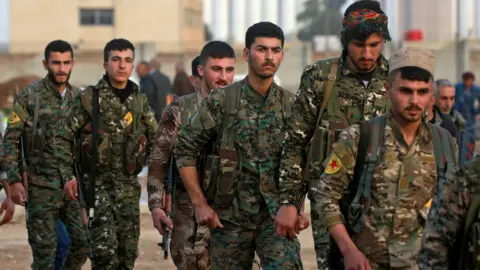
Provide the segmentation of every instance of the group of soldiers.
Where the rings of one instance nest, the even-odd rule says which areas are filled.
[[[2,166],[7,175],[4,186],[9,197],[1,209],[6,211],[5,222],[13,215],[13,203],[25,206],[28,237],[33,256],[32,269],[54,269],[57,219],[63,220],[72,242],[63,269],[81,269],[89,256],[93,269],[133,269],[137,257],[140,228],[139,198],[141,192],[137,174],[148,164],[148,202],[154,226],[163,236],[171,234],[170,251],[177,269],[250,269],[257,256],[263,269],[303,269],[297,235],[311,224],[304,210],[305,196],[310,198],[313,235],[319,269],[476,269],[479,265],[478,211],[480,204],[479,158],[470,156],[468,162],[458,162],[463,148],[474,149],[474,144],[461,140],[462,126],[453,117],[451,97],[433,107],[434,95],[451,96],[447,84],[434,82],[435,54],[422,48],[403,48],[394,53],[388,62],[382,55],[383,45],[389,40],[388,19],[376,1],[362,0],[350,5],[345,11],[341,36],[343,51],[339,58],[320,61],[305,68],[296,96],[277,85],[273,79],[284,57],[284,35],[282,29],[270,22],[258,22],[247,29],[243,57],[248,64],[248,76],[233,84],[236,56],[231,46],[221,41],[208,42],[192,62],[191,84],[197,89],[195,93],[178,97],[164,109],[158,123],[146,98],[129,78],[133,69],[136,49],[127,39],[115,39],[106,44],[104,51],[105,74],[98,83],[81,91],[68,83],[74,63],[74,52],[68,42],[57,40],[47,45],[43,64],[48,72],[46,77],[22,90],[17,96],[3,141]],[[455,129],[445,128],[452,121]]]

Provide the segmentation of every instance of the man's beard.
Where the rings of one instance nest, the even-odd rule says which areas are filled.
[[[67,83],[68,83],[71,73],[68,73],[66,79],[66,81],[61,83],[56,80],[55,73],[49,69],[48,72],[48,76],[53,84],[57,86],[63,85]]]

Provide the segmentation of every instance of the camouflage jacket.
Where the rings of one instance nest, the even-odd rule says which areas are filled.
[[[426,123],[422,121],[413,143],[410,148],[406,143],[399,127],[391,115],[387,113],[387,124],[385,128],[383,145],[379,150],[381,157],[373,172],[371,187],[371,198],[369,207],[366,213],[365,227],[361,233],[352,236],[352,240],[369,261],[373,269],[415,269],[421,240],[421,232],[425,223],[418,211],[432,198],[434,188],[437,182],[437,169],[434,153],[433,136],[432,132]],[[330,156],[325,163],[325,170],[320,179],[315,179],[311,184],[309,196],[318,203],[313,210],[327,229],[336,224],[342,224],[344,220],[338,203],[342,196],[347,190],[354,173],[360,135],[360,126],[356,124],[343,131]]]
[[[322,62],[318,62],[306,67],[302,74],[299,88],[294,103],[291,121],[287,123],[287,133],[283,148],[280,170],[281,174],[279,183],[281,198],[281,203],[292,204],[296,202],[296,196],[303,186],[303,172],[306,162],[306,148],[313,135],[315,130],[321,102],[323,97],[325,74],[321,74],[318,68]],[[384,114],[389,106],[383,82],[387,81],[388,65],[387,60],[381,57],[373,73],[368,88],[364,83],[347,65],[345,61],[340,58],[339,71],[331,95],[320,124],[328,129],[337,129],[339,125],[345,128],[352,124],[356,124],[363,120],[368,120],[374,117]],[[331,59],[323,62],[331,66]],[[339,119],[338,115],[344,115]],[[318,163],[324,162],[319,160]]]
[[[42,158],[35,164],[31,164],[27,157],[27,163],[30,183],[35,185],[53,188],[60,188],[62,184],[58,170],[59,166],[55,161],[56,151],[55,131],[60,127],[64,117],[63,111],[65,111],[70,103],[80,91],[79,89],[69,85],[64,91],[66,91],[64,99],[47,76],[22,90],[14,102],[12,116],[10,117],[3,141],[3,160],[9,183],[21,182],[20,168],[21,164],[20,157],[20,137],[26,133],[32,132],[33,120],[35,109],[35,93],[39,93],[38,127],[41,127],[45,135],[45,146],[43,150]],[[72,166],[70,162],[68,166]]]
[[[250,87],[245,79],[221,89],[213,90],[200,106],[198,111],[192,118],[189,124],[182,126],[178,134],[174,151],[178,168],[189,166],[196,166],[198,153],[218,136],[222,123],[222,118],[224,111],[231,108],[225,108],[225,99],[226,93],[235,87],[242,88],[238,111],[233,124],[234,126],[233,138],[240,165],[236,175],[240,175],[236,187],[236,201],[230,207],[221,209],[213,206],[220,218],[245,227],[255,227],[259,222],[270,216],[275,217],[279,205],[278,172],[285,123],[282,102],[292,102],[292,94],[273,83],[267,96],[263,96]],[[234,208],[236,203],[238,210]]]
[[[151,148],[151,142],[157,129],[157,122],[145,96],[139,92],[137,85],[130,81],[134,90],[122,103],[117,95],[105,80],[101,79],[95,87],[99,90],[99,100],[100,112],[99,125],[103,125],[105,132],[109,134],[110,143],[110,147],[104,147],[99,139],[99,163],[104,159],[108,159],[110,166],[103,170],[120,170],[124,169],[123,159],[125,156],[123,148],[125,143],[124,138],[125,131],[135,120],[131,117],[134,103],[134,94],[140,95],[143,110],[140,114],[138,121],[141,127],[141,133],[146,135],[147,141],[145,152],[148,154]],[[91,103],[92,89],[87,87],[72,103],[68,110],[64,123],[61,127],[56,138],[58,141],[58,153],[59,171],[65,182],[75,177],[71,165],[72,161],[73,139],[79,137],[83,131],[85,127],[91,123],[91,112],[84,107],[82,101],[88,94]],[[102,171],[99,165],[97,165],[97,170]]]
[[[173,144],[181,125],[186,124],[189,119],[197,110],[200,103],[203,99],[199,91],[197,92],[177,98],[165,108],[162,114],[156,136],[153,142],[153,148],[149,158],[149,166],[147,186],[148,194],[148,202],[150,210],[154,208],[163,208],[163,197],[167,170],[166,165],[168,162],[173,150]],[[176,185],[182,185],[181,181],[176,183]],[[189,103],[192,106],[184,106]]]
[[[474,197],[475,187],[479,186],[480,180],[476,172],[470,174],[469,170],[475,171],[480,165],[480,156],[475,156],[475,158],[460,168],[457,168],[438,184],[431,206],[427,224],[423,233],[422,246],[419,256],[419,268],[423,270],[442,270],[455,269],[458,262],[455,258],[458,250],[459,237],[463,237],[463,232],[470,204]],[[478,253],[471,257],[479,257],[478,248],[478,242],[470,250]],[[449,265],[456,265],[450,268]]]

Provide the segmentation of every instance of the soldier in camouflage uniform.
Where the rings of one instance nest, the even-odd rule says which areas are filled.
[[[65,129],[59,131],[58,142],[58,156],[62,178],[68,181],[64,188],[68,197],[73,200],[77,199],[77,181],[72,170],[72,161],[73,137],[81,137],[82,155],[82,164],[87,164],[81,171],[91,173],[89,163],[90,144],[92,127],[92,99],[93,91],[99,91],[99,120],[98,161],[92,170],[96,170],[96,176],[94,184],[94,215],[90,225],[92,257],[92,269],[133,269],[135,261],[138,255],[138,244],[140,229],[140,217],[139,202],[141,190],[137,175],[143,167],[151,147],[151,142],[157,129],[157,122],[145,96],[139,92],[138,86],[129,79],[133,69],[134,55],[134,46],[126,39],[115,39],[106,44],[104,51],[104,66],[106,73],[96,86],[85,89],[74,101],[68,112],[66,120]],[[89,161],[83,163],[84,158]]]
[[[287,124],[287,134],[284,144],[280,168],[280,179],[279,183],[281,198],[281,206],[276,221],[278,227],[283,228],[284,235],[294,233],[293,229],[296,221],[295,217],[298,210],[295,206],[298,201],[307,177],[311,179],[318,179],[322,171],[322,162],[329,152],[323,152],[324,148],[315,143],[316,129],[322,128],[327,131],[335,131],[335,137],[348,126],[384,114],[389,106],[384,85],[387,78],[388,66],[387,60],[381,55],[384,42],[390,39],[387,27],[387,18],[379,6],[379,2],[371,1],[357,1],[347,8],[343,22],[342,40],[343,50],[342,57],[321,61],[306,67],[302,75],[300,85],[294,103],[292,119]],[[318,266],[322,270],[328,254],[329,237],[318,216],[312,212],[312,227]],[[313,152],[311,162],[307,165],[308,148]],[[324,92],[332,82],[331,93],[325,97]],[[316,207],[317,201],[309,196],[312,209]],[[320,108],[324,109],[321,113]]]
[[[244,53],[244,59],[249,63],[249,72],[247,78],[223,88],[213,90],[203,102],[189,124],[182,126],[178,134],[174,151],[181,177],[192,201],[197,221],[211,228],[211,251],[212,269],[251,269],[255,251],[258,252],[263,269],[302,269],[302,263],[300,259],[300,245],[297,239],[285,240],[275,234],[273,221],[278,209],[278,196],[277,181],[284,124],[291,111],[292,94],[274,83],[273,77],[282,60],[284,39],[283,32],[278,26],[269,22],[260,22],[247,29]],[[219,160],[219,170],[206,168],[202,185],[215,189],[215,200],[208,202],[199,182],[196,167],[198,153],[210,143],[213,143],[216,156],[210,156],[212,161]]]
[[[339,202],[352,183],[356,164],[359,158],[360,125],[353,125],[341,133],[339,138],[325,164],[325,169],[319,180],[313,181],[309,192],[318,204],[312,210],[328,230],[343,256],[345,269],[417,269],[417,259],[420,246],[421,234],[425,222],[421,214],[422,208],[430,202],[440,173],[435,154],[433,125],[427,123],[424,113],[431,100],[433,93],[433,78],[435,63],[435,57],[432,52],[418,48],[406,48],[395,53],[390,61],[390,72],[388,80],[387,92],[392,101],[392,109],[384,116],[373,120],[384,118],[386,122],[379,147],[375,149],[380,157],[373,167],[369,196],[365,203],[365,219],[363,227],[356,233],[347,232],[345,212],[340,211]],[[445,129],[442,140],[448,142],[451,160],[456,160],[455,155],[456,148],[455,141]]]
[[[33,254],[33,269],[54,269],[57,244],[56,239],[56,224],[59,217],[64,223],[71,238],[71,248],[64,269],[81,269],[87,258],[87,244],[80,218],[79,202],[67,200],[62,189],[65,181],[59,174],[59,165],[56,161],[56,149],[55,132],[60,126],[64,116],[62,112],[67,109],[68,104],[73,100],[80,90],[72,86],[68,82],[73,65],[73,52],[71,46],[66,41],[57,40],[48,44],[45,50],[45,59],[43,63],[48,75],[43,79],[34,83],[21,91],[15,101],[3,142],[3,160],[12,199],[15,203],[26,206],[28,238]],[[28,180],[28,189],[26,192],[22,182],[21,172],[23,169],[20,161],[21,153],[21,137],[24,144],[23,149],[27,160]],[[73,163],[67,163],[63,165],[70,168]]]
[[[0,217],[3,213],[3,218],[0,222],[0,226],[7,223],[11,221],[14,215],[15,209],[15,205],[10,197],[9,186],[4,176],[4,172],[3,163],[0,156],[0,169],[1,173],[0,180],[0,192],[3,188],[5,191],[6,198],[5,199],[0,207]],[[0,131],[0,139],[3,139],[3,135]],[[0,153],[1,151],[2,146],[0,143]]]
[[[212,89],[220,88],[232,83],[234,75],[235,55],[233,48],[225,42],[219,41],[212,41],[204,46],[199,57],[192,62],[192,74],[191,81],[197,92],[179,98],[166,107],[161,119],[150,157],[148,179],[149,207],[151,211],[154,225],[163,235],[164,224],[172,225],[166,216],[163,200],[165,189],[166,173],[168,169],[167,164],[173,151],[173,143],[180,127],[188,122],[190,118],[196,111],[201,101],[209,94]],[[175,190],[172,238],[170,244],[170,248],[173,260],[178,269],[210,269],[210,233],[208,227],[204,226],[196,227],[192,204],[188,195],[180,179],[175,181]]]

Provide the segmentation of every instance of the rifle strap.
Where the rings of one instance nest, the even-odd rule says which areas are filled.
[[[316,127],[318,127],[322,118],[327,104],[329,99],[337,77],[337,73],[339,65],[339,59],[337,58],[338,59],[333,59],[332,62],[330,71],[328,75],[328,81],[322,96],[322,102],[321,102],[318,114],[316,125]]]
[[[37,131],[38,118],[39,116],[40,102],[39,97],[40,99],[40,94],[38,91],[34,90],[33,92],[35,96],[34,95],[35,103],[35,107],[33,121],[33,134],[36,135]]]
[[[89,184],[87,188],[85,196],[85,200],[87,205],[89,218],[93,218],[94,213],[95,195],[95,182],[97,167],[98,142],[99,132],[99,120],[100,116],[99,95],[99,91],[96,87],[92,87],[92,113],[91,111],[92,120],[91,125],[92,129],[91,146],[91,156],[89,170]]]

